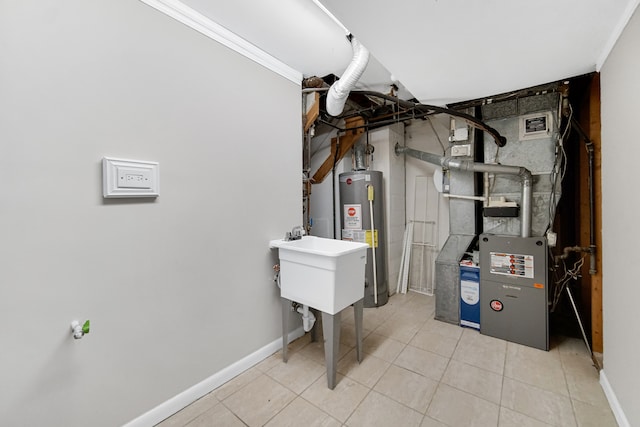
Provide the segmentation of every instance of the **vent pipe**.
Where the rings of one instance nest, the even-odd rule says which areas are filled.
[[[326,100],[326,112],[332,116],[337,116],[341,114],[344,108],[348,95],[362,75],[367,65],[369,58],[369,52],[353,35],[347,35],[352,45],[353,53],[352,60],[340,79],[331,86],[328,92]]]
[[[366,156],[365,152],[366,148],[364,143],[357,143],[354,147],[354,161],[353,170],[356,171],[367,170],[366,161]]]
[[[442,157],[438,155],[424,152],[401,146],[396,143],[395,150],[396,155],[405,154],[423,161],[450,169],[465,171],[484,173],[504,174],[520,176],[522,180],[521,199],[521,237],[530,237],[532,225],[532,175],[530,171],[524,167],[494,164],[477,163],[467,160],[454,159],[450,157]]]

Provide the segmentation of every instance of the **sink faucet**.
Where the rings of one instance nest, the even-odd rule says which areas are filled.
[[[285,239],[285,241],[297,240],[301,239],[304,234],[305,234],[304,230],[302,226],[295,226],[292,230],[291,232],[286,232]]]

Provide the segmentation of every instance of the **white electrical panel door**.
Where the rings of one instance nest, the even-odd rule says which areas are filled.
[[[120,159],[104,157],[102,162],[103,168],[103,198],[159,197],[159,164],[156,162]]]

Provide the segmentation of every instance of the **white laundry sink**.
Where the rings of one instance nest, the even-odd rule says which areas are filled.
[[[304,236],[300,239],[288,241],[282,240],[270,240],[270,248],[279,248],[281,297],[306,305],[326,313],[335,314],[352,304],[364,298],[364,288],[365,268],[368,244],[309,236]]]

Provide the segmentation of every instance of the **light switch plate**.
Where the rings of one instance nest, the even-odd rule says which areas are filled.
[[[156,197],[159,196],[159,163],[155,162],[134,160],[120,159],[105,157],[102,160],[103,172],[103,198],[110,198]]]

